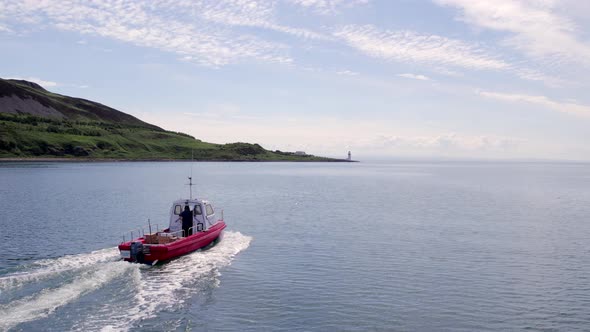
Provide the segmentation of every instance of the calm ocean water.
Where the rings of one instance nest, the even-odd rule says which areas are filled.
[[[31,331],[107,330],[282,331],[590,331],[590,164],[565,163],[400,162],[396,163],[193,163],[198,196],[210,199],[218,209],[223,208],[228,228],[224,240],[212,249],[188,255],[162,266],[148,267],[119,261],[116,247],[125,231],[148,223],[166,223],[171,201],[188,195],[187,179],[191,163],[0,163],[0,330]]]

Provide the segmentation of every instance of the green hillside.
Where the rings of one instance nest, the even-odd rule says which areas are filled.
[[[248,161],[340,161],[335,159],[311,156],[300,156],[289,152],[269,151],[256,144],[242,143],[220,144],[207,143],[182,133],[166,131],[158,127],[144,122],[132,116],[95,102],[54,94],[31,82],[0,79],[0,158],[53,158],[155,160],[191,159],[194,153],[194,160]]]

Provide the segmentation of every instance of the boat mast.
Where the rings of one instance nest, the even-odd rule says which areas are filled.
[[[192,176],[190,176],[188,177],[189,181],[189,185],[188,183],[189,186],[190,200],[192,200],[192,186],[195,184],[192,184]]]
[[[192,184],[193,166],[194,154],[194,150],[191,149],[191,161],[190,176],[188,177],[189,181],[189,197],[191,201],[192,199],[192,186],[195,184]]]

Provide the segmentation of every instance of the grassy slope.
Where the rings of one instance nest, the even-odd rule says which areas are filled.
[[[147,159],[154,160],[177,159],[189,159],[194,151],[194,160],[279,161],[336,161],[333,159],[310,156],[297,156],[292,153],[274,152],[268,151],[256,144],[236,143],[222,145],[203,142],[185,134],[166,131],[158,127],[142,121],[130,115],[93,101],[56,94],[48,91],[33,82],[0,79],[0,96],[15,96],[23,100],[32,99],[46,107],[54,109],[64,115],[65,119],[57,119],[30,115],[24,110],[19,110],[20,115],[6,114],[0,108],[0,158],[18,158],[45,157],[107,159]]]
[[[188,135],[166,131],[158,128],[141,126],[88,121],[64,121],[25,115],[12,115],[0,113],[0,158],[54,157],[75,158],[158,160],[175,159],[190,159],[193,151],[195,160],[272,161],[328,161],[332,159],[310,156],[296,156],[291,153],[273,152],[265,150],[257,144],[235,143],[222,145],[203,142]]]

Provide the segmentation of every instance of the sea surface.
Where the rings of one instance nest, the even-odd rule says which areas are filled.
[[[382,163],[208,163],[168,162],[152,163],[0,163],[0,330],[28,331],[365,331],[590,331],[590,163],[400,162]],[[192,173],[197,185],[194,189],[197,196],[211,200],[228,225],[224,240],[209,250],[199,251],[163,265],[153,267],[120,261],[117,247],[126,231],[152,223],[167,224],[169,209],[174,199],[188,196],[187,176]]]

